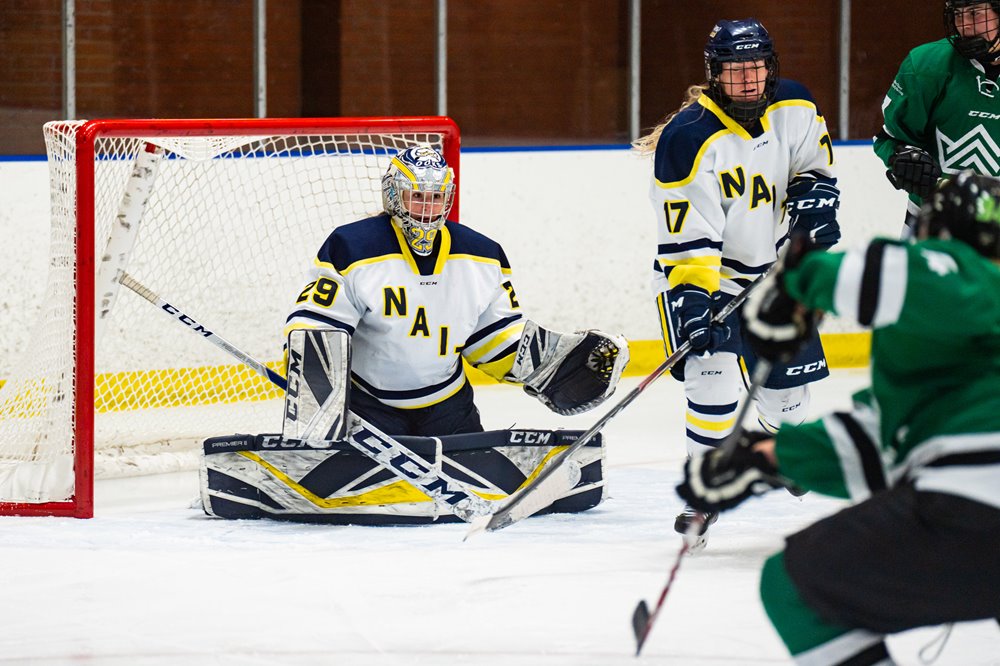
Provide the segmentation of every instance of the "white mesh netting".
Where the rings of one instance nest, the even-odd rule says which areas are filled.
[[[94,224],[98,322],[95,326],[94,472],[99,477],[155,472],[196,465],[200,441],[209,436],[239,432],[279,431],[281,424],[281,392],[217,348],[186,331],[150,303],[111,280],[120,266],[163,298],[254,357],[277,368],[281,357],[283,323],[319,246],[334,227],[382,211],[380,180],[393,153],[416,142],[442,146],[443,135],[432,131],[410,134],[354,134],[339,128],[332,134],[299,135],[96,138],[93,221],[86,210],[76,211],[76,136],[82,121],[46,124],[52,203],[51,259],[42,315],[19,367],[0,390],[0,502],[34,502],[67,500],[73,493],[75,282],[77,224]]]

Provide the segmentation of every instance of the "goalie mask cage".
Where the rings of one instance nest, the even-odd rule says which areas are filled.
[[[153,305],[116,282],[121,269],[205,326],[275,369],[280,369],[284,320],[298,296],[315,253],[335,226],[382,213],[381,178],[395,152],[416,144],[434,144],[460,176],[458,127],[446,117],[228,120],[110,120],[50,122],[44,126],[51,191],[51,237],[49,271],[39,321],[17,367],[0,390],[0,514],[93,516],[93,479],[195,468],[201,443],[207,437],[239,432],[280,431],[284,396],[268,382],[171,321]],[[459,215],[457,198],[450,218]]]

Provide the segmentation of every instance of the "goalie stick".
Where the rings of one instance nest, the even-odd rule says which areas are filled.
[[[512,496],[491,516],[478,517],[472,523],[465,539],[484,531],[494,531],[502,529],[532,515],[559,498],[551,496],[559,484],[548,484],[547,480],[562,468],[567,459],[577,450],[588,443],[609,421],[626,407],[651,384],[687,355],[691,348],[690,342],[685,342],[650,374],[616,404],[590,428],[561,453],[529,483]],[[770,273],[769,269],[746,287],[713,317],[713,322],[721,322],[741,306],[754,286]]]
[[[632,625],[637,645],[635,655],[639,656],[642,648],[652,629],[679,569],[684,555],[691,551],[706,518],[703,513],[697,512],[683,536],[682,545],[677,554],[667,580],[659,595],[655,608],[651,614],[645,600],[640,600],[632,615]],[[743,430],[742,423],[759,388],[768,378],[774,365],[770,362],[760,357],[751,379],[751,385],[735,419],[736,426],[720,446],[722,458],[728,459],[734,452]]]
[[[347,442],[399,478],[417,487],[427,495],[439,510],[452,513],[468,523],[479,516],[489,515],[493,507],[490,501],[480,497],[465,485],[435,468],[397,441],[355,414],[349,414],[354,423],[347,435]],[[125,271],[119,270],[118,277],[121,284],[168,314],[192,331],[226,352],[283,390],[287,390],[286,379],[210,330],[139,282]]]

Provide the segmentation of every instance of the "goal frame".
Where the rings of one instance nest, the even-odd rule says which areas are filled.
[[[374,134],[434,132],[442,136],[444,157],[456,173],[456,182],[460,181],[460,133],[457,124],[447,116],[413,116],[405,117],[273,118],[257,119],[101,119],[88,121],[78,129],[75,137],[76,201],[75,294],[74,325],[76,336],[73,352],[74,392],[73,412],[74,424],[73,433],[74,493],[70,500],[33,503],[0,500],[0,515],[51,516],[90,518],[94,516],[95,326],[95,151],[98,139],[130,137],[189,137],[323,134],[340,131]],[[450,219],[459,220],[459,194],[457,186]]]

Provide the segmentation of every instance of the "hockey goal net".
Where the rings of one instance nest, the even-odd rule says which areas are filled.
[[[280,367],[283,325],[317,249],[335,226],[381,212],[381,177],[394,153],[417,142],[437,146],[459,175],[459,131],[452,121],[443,117],[377,118],[222,120],[116,120],[51,122],[45,125],[51,192],[51,236],[49,273],[39,322],[16,369],[0,389],[0,514],[92,516],[94,478],[153,473],[195,467],[203,438],[237,432],[273,432],[281,429],[281,392],[209,343],[199,340],[116,280],[121,269],[208,328],[275,369]]]

